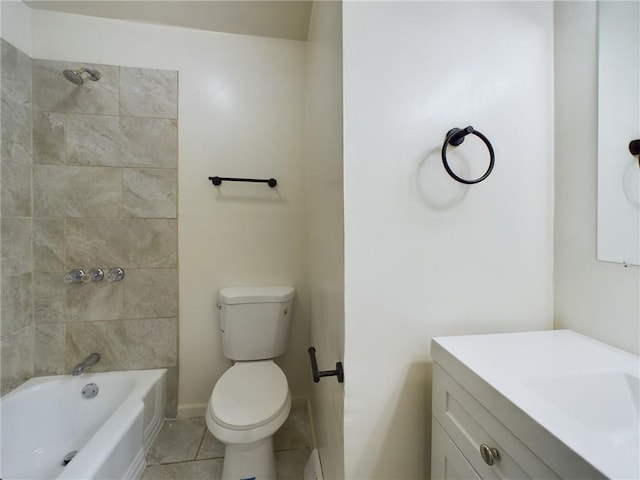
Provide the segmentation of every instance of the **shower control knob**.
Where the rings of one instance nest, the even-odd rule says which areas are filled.
[[[110,269],[108,273],[107,274],[107,281],[112,282],[116,282],[120,281],[124,278],[125,274],[124,270],[122,268],[118,267],[113,267],[115,268]]]
[[[100,268],[92,268],[87,274],[88,280],[91,282],[98,282],[103,280],[104,276],[104,271]]]
[[[87,274],[81,269],[75,269],[66,274],[64,278],[64,282],[68,284],[74,284],[81,283],[88,280]]]

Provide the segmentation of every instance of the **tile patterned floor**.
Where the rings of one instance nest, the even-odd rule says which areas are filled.
[[[224,452],[224,446],[209,433],[203,417],[166,420],[162,428],[147,455],[147,466],[141,480],[218,480],[221,476]],[[274,437],[274,446],[276,453],[278,480],[302,480],[304,468],[311,453],[311,438],[306,403],[296,401],[287,420]]]

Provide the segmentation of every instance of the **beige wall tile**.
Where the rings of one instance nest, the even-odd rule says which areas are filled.
[[[30,217],[32,206],[31,198],[32,180],[32,165],[29,163],[16,162],[3,159],[0,167],[1,171],[1,209],[2,217]]]
[[[172,71],[121,67],[120,72],[120,115],[162,118],[177,118],[177,71]]]
[[[41,111],[54,112],[66,112],[100,114],[118,114],[119,67],[102,65],[88,65],[81,62],[64,62],[34,59],[33,64],[33,91],[34,109]],[[97,82],[87,80],[81,85],[76,85],[66,80],[63,74],[63,70],[68,69],[74,70],[83,66],[98,69],[103,77]]]
[[[66,325],[62,324],[48,324],[44,325],[36,325],[34,339],[34,352],[33,356],[35,376],[56,375],[63,375],[65,372],[65,351]]]
[[[124,169],[123,174],[123,217],[151,218],[177,218],[177,173],[175,169]]]
[[[27,326],[27,327],[7,335],[2,335],[0,343],[0,394],[4,395],[30,378],[33,372],[33,363],[32,359],[33,349],[33,326]]]
[[[97,166],[175,168],[177,164],[177,121],[172,119],[142,118],[100,115],[53,113],[35,111],[34,117],[33,155],[35,164],[43,164]]]
[[[23,274],[9,275],[2,274],[1,283],[1,293],[0,316],[2,322],[0,327],[2,336],[12,333],[25,327],[31,324],[33,320],[32,291],[32,272],[22,273]]]
[[[67,321],[66,296],[66,289],[72,287],[62,282],[66,271],[59,271],[55,272],[34,272],[33,276],[34,304],[34,320],[36,324],[55,323],[63,323]]]
[[[67,284],[62,281],[67,271],[58,271],[54,272],[34,272],[34,298],[35,322],[39,324],[115,320],[121,320],[123,316],[123,298],[124,282],[109,282],[105,281],[74,284]]]
[[[174,268],[177,264],[177,224],[176,220],[152,219],[69,219],[67,226],[67,267],[72,268],[77,265],[100,265],[119,266],[125,268]]]
[[[103,280],[99,282],[92,282],[80,284],[65,284],[67,320],[69,322],[79,322],[109,320],[117,320],[123,318],[123,293],[124,281],[118,282],[109,282]]]
[[[2,218],[0,228],[1,232],[0,273],[1,304],[0,311],[0,331],[2,338],[0,349],[0,394],[5,394],[31,377],[33,369],[32,352],[33,348],[32,267],[31,243],[32,239],[31,214],[32,176],[32,105],[31,58],[4,40],[0,40],[0,198]]]
[[[73,167],[42,165],[35,165],[34,170],[34,216],[39,217],[119,217],[121,212],[122,192],[122,175],[120,169],[85,167]]]
[[[35,164],[50,164],[63,165],[67,164],[66,145],[66,114],[33,111],[33,160]]]
[[[63,270],[65,267],[65,237],[66,219],[47,219],[37,218],[33,220],[33,256],[34,270],[41,271],[50,271]]]
[[[166,318],[164,319],[151,319],[95,322],[71,323],[67,324],[66,370],[68,371],[88,354],[95,351],[101,354],[101,360],[92,370],[97,371],[126,370],[136,369],[157,368],[175,366],[177,362],[177,318]]]
[[[175,317],[178,312],[178,281],[176,269],[155,269],[143,270],[131,269],[126,272],[126,276],[123,283],[127,282],[124,292],[124,318],[142,318]]]
[[[32,256],[31,251],[32,231],[31,218],[2,218],[0,224],[2,243],[2,248],[0,253],[1,269],[3,275],[12,275],[30,272],[31,270]]]
[[[69,115],[66,119],[67,147],[68,163],[76,165],[175,168],[177,164],[177,124],[176,120],[147,118],[83,115]]]
[[[9,160],[26,164],[30,164],[32,160],[32,145],[31,132],[32,126],[30,105],[22,103],[14,98],[3,96],[0,105],[2,117],[1,120],[2,143],[0,151],[3,161]]]
[[[7,392],[33,375],[63,374],[93,350],[103,354],[96,371],[164,367],[169,368],[167,411],[175,415],[177,404],[177,269],[176,172],[178,151],[177,136],[177,72],[127,69],[122,85],[123,109],[120,113],[120,67],[95,65],[104,76],[97,82],[88,81],[77,87],[63,78],[62,71],[82,64],[31,59],[2,40],[1,93],[2,215],[22,218],[2,218],[2,391]],[[76,285],[65,284],[62,277],[72,268],[104,267],[105,271],[114,266],[158,269],[152,277],[141,271],[129,274],[119,283],[100,282]],[[127,307],[131,316],[146,318],[123,320],[127,281],[137,296],[127,295]],[[123,190],[123,170],[117,167],[127,167],[127,188]],[[32,209],[37,217],[31,222]]]
[[[31,166],[32,162],[31,79],[31,59],[25,54],[4,40],[0,40],[1,46],[0,60],[1,66],[0,91],[1,95],[0,102],[0,153],[2,174],[1,179],[1,208],[3,217],[31,217]]]

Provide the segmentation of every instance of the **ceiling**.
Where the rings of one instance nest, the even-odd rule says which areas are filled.
[[[25,4],[31,8],[91,16],[183,27],[203,30],[306,41],[307,37],[312,0],[171,0],[167,1],[145,0],[132,1],[108,0],[77,0],[69,1],[47,0],[25,0]]]

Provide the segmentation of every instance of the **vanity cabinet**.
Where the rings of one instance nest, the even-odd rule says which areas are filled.
[[[566,330],[432,338],[433,375],[431,479],[502,479],[565,480],[640,479],[640,357]]]
[[[432,460],[432,479],[532,479],[559,479],[562,478],[555,473],[504,426],[481,404],[437,364],[434,364],[433,379]]]

